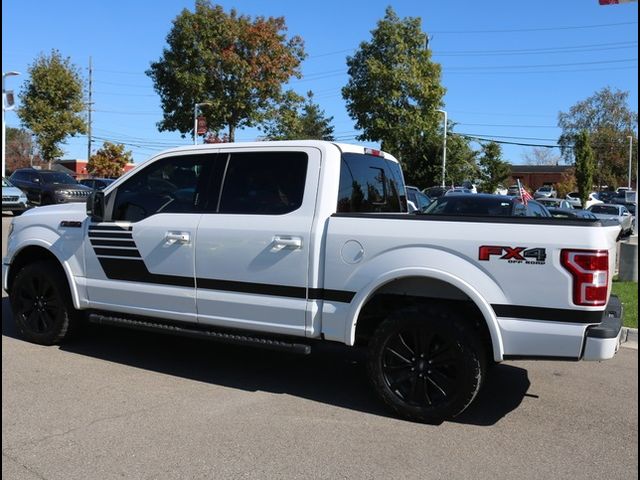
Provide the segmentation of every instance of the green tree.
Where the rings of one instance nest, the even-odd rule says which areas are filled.
[[[116,144],[105,141],[102,147],[94,154],[90,158],[87,165],[87,171],[93,176],[99,177],[114,178],[121,176],[124,172],[124,167],[132,161],[132,155],[130,151],[125,151],[125,146],[121,144]]]
[[[29,68],[29,79],[24,83],[20,93],[21,107],[17,109],[17,113],[23,125],[31,131],[39,148],[40,153],[44,160],[49,162],[61,156],[63,152],[59,146],[67,137],[86,133],[86,123],[81,113],[84,109],[83,95],[82,91],[83,85],[82,79],[78,69],[71,62],[69,58],[64,58],[57,50],[53,50],[49,56],[40,55]]]
[[[638,114],[629,108],[628,103],[629,92],[625,92],[605,87],[587,99],[577,103],[570,108],[568,112],[560,112],[558,116],[558,126],[563,129],[559,140],[565,160],[569,162],[573,161],[571,148],[582,131],[586,130],[589,134],[590,142],[597,164],[596,178],[598,185],[608,185],[612,187],[620,185],[626,185],[628,174],[628,135],[637,141]]]
[[[254,126],[262,122],[266,111],[280,100],[283,85],[293,76],[300,77],[300,63],[305,56],[302,39],[298,36],[287,39],[284,17],[254,18],[238,15],[234,8],[227,15],[221,6],[213,5],[207,0],[196,0],[195,12],[184,9],[175,19],[167,38],[168,45],[158,61],[151,63],[151,67],[146,73],[153,80],[155,89],[160,96],[164,119],[157,124],[160,131],[180,131],[184,137],[193,131],[194,104],[207,102],[202,111],[211,130],[217,133],[227,127],[230,141],[234,141],[236,129]]]
[[[582,130],[578,135],[575,141],[573,151],[575,159],[575,174],[578,191],[583,206],[585,206],[593,187],[594,174],[596,170],[596,163],[594,159],[594,155],[590,141],[589,134],[586,130]]]
[[[304,139],[334,140],[333,134],[334,128],[331,124],[333,117],[326,117],[324,112],[319,105],[313,102],[313,93],[309,90],[306,99],[292,91],[287,91],[283,100],[277,108],[273,109],[269,120],[264,127],[266,140],[275,140]]]
[[[482,190],[487,193],[493,193],[499,185],[504,183],[510,175],[511,168],[509,164],[502,159],[502,151],[500,145],[495,142],[490,142],[482,145],[479,161],[482,182]]]
[[[418,141],[416,150],[402,158],[404,173],[407,184],[422,188],[435,185],[441,185],[442,180],[443,147],[442,130],[433,135],[421,137]],[[453,123],[448,126],[446,167],[445,171],[445,186],[459,185],[466,180],[472,181],[480,175],[477,164],[477,153],[471,147],[470,142],[466,137],[453,133]]]
[[[363,131],[358,140],[381,142],[381,148],[396,156],[403,162],[407,159],[420,163],[424,161],[433,162],[436,158],[425,156],[424,149],[430,137],[438,137],[437,132],[441,114],[436,111],[442,107],[445,90],[441,83],[441,66],[432,61],[430,51],[424,47],[425,35],[422,31],[420,17],[400,19],[391,7],[387,7],[384,18],[378,22],[370,41],[361,43],[357,52],[347,59],[349,81],[342,91],[349,115],[356,121],[356,128]]]

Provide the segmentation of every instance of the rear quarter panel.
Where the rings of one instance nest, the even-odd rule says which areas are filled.
[[[587,324],[575,322],[570,315],[576,311],[602,311],[604,307],[575,307],[572,300],[572,277],[560,264],[560,251],[565,248],[586,249],[605,249],[609,251],[611,272],[615,253],[615,233],[605,228],[583,225],[567,225],[557,221],[544,221],[492,222],[463,219],[445,221],[417,216],[386,215],[356,216],[337,215],[330,218],[327,231],[326,252],[325,289],[355,292],[355,296],[349,304],[325,301],[323,308],[323,330],[325,337],[353,344],[357,315],[368,298],[382,285],[395,279],[410,276],[426,276],[450,283],[474,301],[484,316],[491,334],[495,360],[502,360],[504,355],[554,356],[578,357]],[[500,246],[515,249],[544,249],[546,256],[542,262],[535,259],[511,260],[495,256],[483,261],[478,258],[481,246]],[[499,306],[536,307],[557,310],[558,316],[551,321],[534,318],[512,318],[495,314]],[[345,254],[356,245],[361,245],[362,253],[357,261]]]

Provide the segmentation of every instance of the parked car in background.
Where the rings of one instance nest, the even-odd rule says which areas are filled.
[[[417,187],[410,186],[406,186],[407,197],[407,201],[409,206],[409,212],[411,213],[415,211],[423,211],[431,203],[431,199],[426,195],[420,191]]]
[[[462,187],[454,187],[452,188],[451,188],[445,192],[445,196],[453,194],[473,194],[473,192],[469,189]]]
[[[499,185],[494,191],[493,193],[497,195],[507,195],[508,193],[508,189],[505,187],[501,185]]]
[[[482,216],[503,216],[552,217],[546,208],[536,201],[528,201],[525,205],[519,197],[509,196],[501,196],[489,194],[454,194],[441,197],[433,201],[425,211],[424,214],[433,215],[459,215]]]
[[[553,186],[549,185],[544,185],[536,190],[534,193],[534,198],[538,199],[539,198],[553,198],[557,196],[557,193]]]
[[[512,196],[520,196],[520,192],[519,188],[517,184],[514,184],[509,187],[507,191],[507,195]],[[521,187],[526,189],[524,190],[527,190],[524,185]]]
[[[93,189],[80,184],[72,177],[68,174],[51,170],[38,170],[30,168],[25,168],[14,171],[10,178],[11,183],[18,187],[26,193],[29,202],[35,205],[43,205],[76,202],[85,202]]]
[[[621,192],[616,194],[605,203],[625,205],[628,204],[632,204],[636,202],[636,192],[632,190],[624,190]],[[603,200],[602,198],[599,199]]]
[[[444,195],[448,189],[447,187],[437,186],[431,186],[433,187],[426,188],[421,191],[431,199],[439,198],[440,197]]]
[[[587,209],[594,205],[602,204],[606,203],[599,199],[599,198],[597,193],[593,192],[589,194],[589,198],[586,203],[585,208]]]
[[[552,217],[556,218],[567,219],[572,219],[579,218],[591,220],[599,220],[594,214],[587,210],[579,209],[567,209],[551,207],[547,209]]]
[[[598,199],[604,202],[605,203],[616,203],[612,200],[616,197],[617,193],[613,191],[607,190],[602,190],[596,195],[598,195]]]
[[[625,206],[613,204],[597,204],[589,207],[588,210],[595,215],[598,219],[607,220],[615,220],[619,223],[623,235],[632,233],[633,229],[633,216]]]
[[[565,199],[569,201],[573,206],[575,208],[583,208],[583,206],[581,200],[579,196],[579,192],[571,192],[566,195]],[[592,205],[605,203],[601,200],[596,192],[592,192],[589,194],[589,198],[586,205],[584,208],[588,208]]]
[[[574,208],[582,208],[582,204],[581,200],[579,196],[579,192],[571,192],[566,195],[565,199],[571,203]]]
[[[23,191],[13,185],[3,177],[2,180],[2,211],[11,211],[14,215],[18,215],[25,211],[29,207],[26,195]]]
[[[115,181],[115,179],[103,178],[90,178],[86,179],[80,179],[79,183],[95,190],[102,190]]]
[[[565,209],[570,210],[575,209],[571,202],[565,199],[553,198],[539,198],[535,200],[542,204],[548,208]]]
[[[474,194],[478,193],[476,185],[474,184],[470,181],[464,181],[460,186],[471,191],[471,193],[475,193]]]

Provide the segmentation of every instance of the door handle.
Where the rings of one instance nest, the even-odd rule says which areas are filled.
[[[275,249],[280,250],[286,248],[294,249],[298,249],[302,248],[303,241],[301,237],[276,235],[273,239]]]
[[[190,233],[188,232],[168,231],[165,236],[165,239],[168,244],[176,244],[174,243],[186,244],[190,243]]]

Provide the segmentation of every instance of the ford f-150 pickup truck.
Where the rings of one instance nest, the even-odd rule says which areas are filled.
[[[321,340],[368,348],[368,375],[380,399],[398,415],[415,421],[438,422],[461,413],[476,397],[491,363],[512,359],[604,360],[612,357],[619,347],[621,306],[610,293],[618,227],[604,227],[597,220],[408,214],[402,169],[391,155],[365,147],[318,141],[290,141],[184,147],[165,152],[139,166],[102,191],[93,192],[86,204],[55,205],[34,209],[13,220],[3,267],[3,288],[8,292],[18,332],[27,340],[46,345],[63,341],[80,320],[306,353]]]

